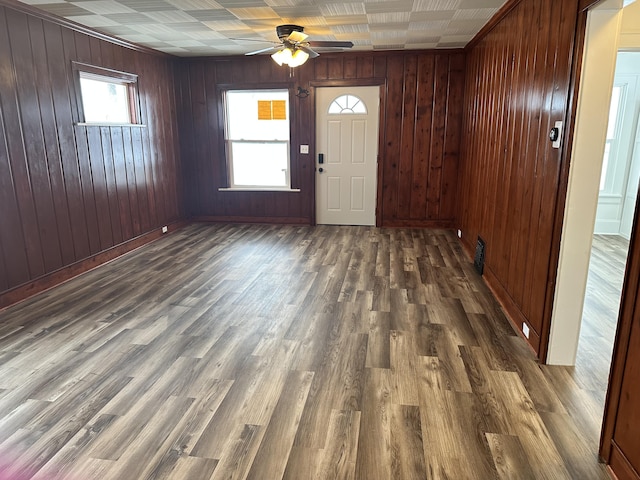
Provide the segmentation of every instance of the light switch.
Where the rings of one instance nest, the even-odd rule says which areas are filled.
[[[309,154],[309,145],[300,145],[300,153],[303,154]]]

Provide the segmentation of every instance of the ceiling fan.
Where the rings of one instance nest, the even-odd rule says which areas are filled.
[[[292,67],[302,65],[309,58],[314,58],[320,55],[312,48],[353,48],[353,42],[349,41],[307,41],[308,35],[303,33],[304,27],[298,25],[286,24],[275,27],[280,42],[272,42],[277,45],[246,53],[245,55],[255,55],[269,52],[275,50],[271,56],[279,65],[286,64]]]

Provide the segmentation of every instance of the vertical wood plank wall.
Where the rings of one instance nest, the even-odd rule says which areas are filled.
[[[74,265],[77,270],[67,272],[69,276],[83,269],[78,265],[88,259],[98,263],[96,256],[182,218],[173,72],[171,58],[143,53],[94,38],[14,9],[0,6],[0,308],[29,292],[12,295],[14,289],[50,277],[53,283],[66,279],[64,271]],[[72,60],[138,74],[142,122],[147,128],[78,126],[78,105],[72,73]]]
[[[222,108],[219,85],[282,85],[296,91],[297,87],[313,90],[311,85],[336,85],[348,82],[382,82],[381,148],[380,152],[382,196],[379,223],[385,226],[454,226],[457,209],[457,177],[464,88],[464,53],[456,52],[398,52],[325,54],[292,71],[276,65],[269,56],[183,60],[177,66],[179,81],[179,123],[188,215],[193,218],[308,223],[313,220],[315,121],[313,117],[313,94],[307,98],[292,97],[291,116],[293,122],[291,172],[292,186],[301,192],[241,192],[217,191],[228,184],[223,129],[220,121]],[[310,155],[298,155],[298,144],[311,144]]]
[[[552,149],[547,135],[556,120],[564,120],[569,92],[573,42],[577,15],[577,0],[558,2],[551,0],[522,0],[493,29],[468,51],[467,58],[464,120],[460,169],[460,223],[463,234],[463,242],[469,252],[473,252],[478,235],[486,241],[485,273],[488,281],[520,330],[524,321],[531,330],[529,342],[537,353],[541,355],[541,338],[547,336],[548,320],[544,318],[545,301],[551,301],[549,283],[554,281],[556,273],[550,271],[554,217],[560,178],[560,150]]]

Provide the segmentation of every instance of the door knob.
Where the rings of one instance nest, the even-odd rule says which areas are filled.
[[[323,171],[324,171],[322,167],[321,167],[318,169],[321,174]]]

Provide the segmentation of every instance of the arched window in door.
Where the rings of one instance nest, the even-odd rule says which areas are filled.
[[[366,106],[362,100],[356,96],[347,94],[337,97],[330,105],[328,111],[329,114],[366,114],[367,110]]]

